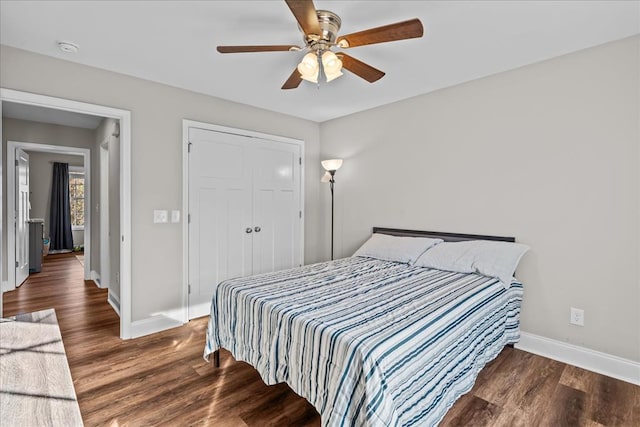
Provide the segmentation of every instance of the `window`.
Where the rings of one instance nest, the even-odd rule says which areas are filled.
[[[70,170],[69,175],[69,186],[72,230],[80,230],[84,229],[84,208],[85,196],[84,185],[85,179],[83,171],[74,171]]]

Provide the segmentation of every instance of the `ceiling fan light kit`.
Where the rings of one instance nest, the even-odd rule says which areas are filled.
[[[341,18],[335,13],[325,10],[316,10],[312,0],[285,0],[298,23],[306,46],[302,48],[292,45],[232,46],[218,46],[217,50],[221,53],[268,52],[277,51],[307,51],[301,61],[282,87],[282,89],[293,89],[298,87],[303,80],[318,84],[320,74],[324,74],[326,81],[329,82],[343,75],[343,68],[372,83],[383,77],[385,73],[342,52],[334,53],[331,48],[336,47],[344,49],[367,45],[423,37],[423,28],[419,18],[374,28],[338,37],[338,32],[341,26]]]
[[[341,72],[343,65],[342,61],[338,58],[336,54],[330,51],[325,51],[322,55],[322,59],[323,69],[325,73],[326,81],[329,82],[343,75],[343,73]]]
[[[319,69],[319,65],[316,53],[307,53],[297,67],[302,79],[315,83],[319,82],[318,81]]]

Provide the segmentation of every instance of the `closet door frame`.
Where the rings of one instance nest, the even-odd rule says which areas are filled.
[[[182,266],[183,270],[182,291],[182,320],[185,324],[189,319],[188,310],[189,304],[189,220],[189,129],[194,128],[214,131],[224,133],[297,145],[300,149],[300,204],[299,209],[301,213],[300,226],[299,259],[304,263],[304,245],[305,213],[304,209],[305,171],[305,148],[303,140],[242,129],[183,119],[182,164],[182,192],[183,196],[182,205],[182,233],[183,259]]]

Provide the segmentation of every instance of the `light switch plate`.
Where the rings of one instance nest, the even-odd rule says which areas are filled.
[[[172,210],[171,213],[171,222],[174,223],[179,223],[180,221],[180,210]]]
[[[153,217],[154,223],[167,223],[168,221],[168,211],[166,210],[154,210],[154,215]]]

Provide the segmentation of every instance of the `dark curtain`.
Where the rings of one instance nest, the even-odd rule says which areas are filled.
[[[72,250],[73,244],[70,205],[69,182],[69,168],[67,163],[59,163],[55,162],[53,168],[50,219],[50,249],[55,250],[67,249]]]

